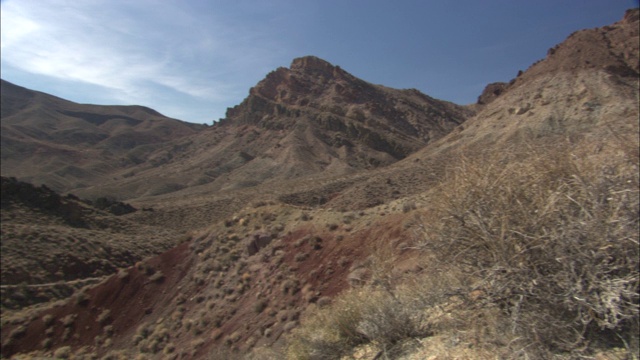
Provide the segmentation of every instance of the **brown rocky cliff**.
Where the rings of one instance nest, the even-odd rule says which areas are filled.
[[[549,49],[545,58],[534,63],[524,72],[520,71],[517,76],[508,83],[500,82],[488,84],[478,98],[477,104],[486,106],[511,88],[527,83],[541,76],[566,72],[602,70],[614,75],[626,77],[637,77],[640,72],[640,39],[639,35],[640,9],[636,8],[627,10],[622,20],[610,25],[592,29],[579,30],[569,35],[565,41]]]
[[[279,68],[269,74],[254,87],[250,91],[250,96],[259,96],[279,103],[296,106],[309,106],[318,107],[317,100],[331,100],[341,102],[361,102],[376,95],[375,87],[353,76],[342,69],[314,56],[295,58],[289,68]],[[328,99],[315,99],[318,97],[331,97]]]
[[[469,110],[457,105],[431,98],[414,89],[408,90],[399,90],[371,84],[355,77],[339,67],[313,56],[294,59],[289,68],[279,68],[269,74],[249,91],[249,95],[241,104],[228,110],[224,123],[249,124],[278,129],[292,128],[297,122],[296,118],[304,118],[318,123],[326,130],[343,132],[348,135],[363,132],[348,130],[366,127],[375,132],[388,134],[397,133],[404,137],[410,136],[412,142],[419,141],[422,145],[449,132],[456,126],[464,121],[470,114]]]
[[[488,104],[494,100],[502,94],[508,87],[509,83],[499,82],[491,83],[487,85],[480,96],[478,97],[477,104],[484,105]]]

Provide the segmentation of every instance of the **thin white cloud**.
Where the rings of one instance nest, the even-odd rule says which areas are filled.
[[[199,13],[180,2],[144,0],[128,1],[110,0],[78,1],[52,0],[40,1],[6,0],[1,4],[1,46],[2,62],[26,72],[67,80],[84,82],[107,88],[122,101],[154,105],[153,96],[160,86],[184,95],[214,102],[235,101],[239,94],[246,94],[248,87],[238,88],[237,81],[230,81],[233,76],[242,76],[247,72],[264,71],[265,59],[274,56],[273,49],[279,47],[268,35],[249,31],[226,21],[222,13]]]

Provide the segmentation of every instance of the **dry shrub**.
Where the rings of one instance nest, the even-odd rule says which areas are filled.
[[[280,353],[276,350],[272,348],[268,347],[259,347],[253,349],[247,354],[242,358],[245,360],[270,360],[283,359],[284,355]]]
[[[221,346],[216,346],[211,349],[208,353],[206,358],[212,360],[217,360],[238,359],[242,359],[242,355],[236,351],[227,347]]]
[[[429,335],[430,329],[425,324],[422,317],[424,305],[409,291],[400,291],[393,293],[382,289],[366,288],[348,292],[337,298],[333,304],[324,308],[320,309],[309,318],[304,321],[300,327],[294,330],[289,343],[288,352],[289,358],[300,359],[327,359],[340,358],[351,353],[355,347],[364,344],[372,344],[391,353],[405,341],[417,337]]]
[[[102,325],[104,325],[108,322],[112,320],[111,311],[110,309],[104,309],[98,316],[96,319],[96,321]]]
[[[71,347],[69,346],[64,346],[59,348],[54,351],[53,356],[57,359],[66,359],[70,358],[71,354]]]
[[[402,211],[405,213],[407,213],[418,208],[417,207],[415,200],[408,200],[402,204]]]
[[[154,272],[149,278],[150,281],[157,283],[162,283],[165,279],[165,275],[160,271],[156,271],[158,272]]]
[[[137,359],[135,360],[147,359],[147,358],[143,356],[137,355],[134,357],[129,353],[127,351],[121,350],[110,350],[107,354],[102,357],[101,360],[118,360]]]
[[[46,315],[44,315],[42,319],[43,323],[46,326],[44,327],[48,327],[52,325],[54,321],[54,317],[52,315],[48,314]]]
[[[265,299],[261,299],[263,300],[258,300],[254,303],[253,308],[253,310],[257,313],[261,313],[268,305],[268,301]]]
[[[22,337],[26,335],[27,329],[28,328],[24,325],[19,325],[19,326],[15,328],[10,332],[9,337],[11,339],[17,339]]]
[[[515,346],[528,349],[530,355],[547,356],[548,352],[573,352],[590,351],[588,346],[631,346],[637,350],[639,281],[638,220],[639,209],[638,184],[637,153],[612,152],[604,156],[572,149],[567,146],[555,146],[538,150],[528,149],[527,155],[514,151],[509,155],[487,153],[474,159],[461,156],[456,167],[447,172],[447,177],[431,198],[431,214],[422,227],[422,245],[445,265],[454,264],[471,278],[481,279],[475,289],[481,289],[489,303],[499,306],[510,323],[510,332],[521,339]]]
[[[138,348],[141,353],[149,353],[156,354],[162,351],[171,339],[171,333],[167,328],[162,325],[158,325],[154,327],[151,325],[144,325],[139,327],[134,340]]]

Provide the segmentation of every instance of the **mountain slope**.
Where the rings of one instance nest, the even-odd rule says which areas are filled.
[[[117,172],[131,167],[144,160],[146,154],[163,144],[195,133],[204,127],[168,118],[151,109],[139,106],[104,106],[77,104],[47,94],[26,89],[2,80],[1,85],[1,124],[2,176],[14,176],[33,183],[44,183],[57,191],[65,191],[105,181]]]

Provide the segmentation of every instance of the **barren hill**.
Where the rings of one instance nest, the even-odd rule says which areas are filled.
[[[166,143],[195,133],[205,127],[168,118],[151,109],[140,106],[105,106],[78,104],[43,93],[26,89],[2,80],[1,85],[1,123],[2,176],[13,176],[32,183],[45,184],[58,191],[65,191],[103,182],[124,169],[134,166],[145,158],[147,154]]]

